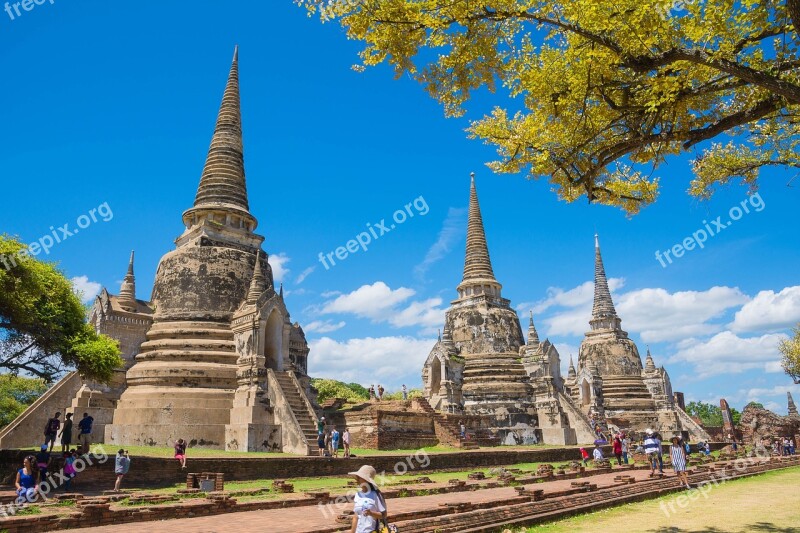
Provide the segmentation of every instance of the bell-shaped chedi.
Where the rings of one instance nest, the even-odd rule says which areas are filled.
[[[274,284],[268,264],[262,279],[253,275],[263,238],[253,232],[258,222],[249,211],[243,158],[237,49],[234,56],[211,143],[192,207],[183,213],[185,231],[176,241],[176,249],[163,256],[158,267],[152,295],[154,322],[132,368],[127,373],[127,387],[116,410],[110,436],[110,441],[131,444],[167,444],[170,439],[181,437],[214,447],[224,447],[224,427],[229,421],[233,390],[237,387],[237,357],[231,325],[232,315],[246,298],[253,280],[268,288]]]

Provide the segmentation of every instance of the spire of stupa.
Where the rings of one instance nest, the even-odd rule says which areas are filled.
[[[238,45],[235,49],[227,83],[219,110],[215,127],[193,206],[182,215],[188,228],[199,219],[203,219],[206,212],[210,211],[226,215],[234,215],[217,221],[250,231],[256,228],[256,220],[250,213],[246,186],[243,149],[239,86],[238,59]]]
[[[137,304],[135,296],[134,254],[134,251],[131,251],[127,272],[123,280],[118,298],[119,305],[126,311],[135,312],[137,311]]]
[[[473,294],[486,292],[484,287],[493,287],[499,297],[501,287],[494,275],[489,254],[481,212],[475,182],[474,172],[471,177],[466,250],[462,283],[457,287],[461,296],[465,295],[463,290],[471,286],[479,289]]]
[[[790,415],[798,416],[798,411],[793,399],[791,392],[787,391],[788,409],[788,415],[792,416]]]
[[[528,334],[528,345],[538,345],[540,342],[537,330],[536,330],[533,319],[533,314],[531,309],[530,316]]]
[[[570,353],[570,359],[568,371],[568,379],[572,379],[576,378],[576,372],[573,361],[572,355]]]
[[[594,292],[594,299],[592,313],[592,318],[590,322],[592,329],[620,329],[620,320],[615,309],[610,292],[601,254],[598,235],[595,233],[595,269]]]
[[[655,367],[654,361],[650,352],[649,345],[647,348],[645,367],[645,371],[648,372],[654,372],[656,369],[656,365]]]
[[[256,303],[258,299],[266,289],[267,283],[260,264],[260,253],[256,253],[256,261],[253,274],[246,299],[246,303],[251,305]]]

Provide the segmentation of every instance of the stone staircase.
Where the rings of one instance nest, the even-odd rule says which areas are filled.
[[[655,411],[655,404],[649,390],[640,376],[609,376],[603,378],[603,401],[605,409],[614,411],[619,410],[648,411]]]
[[[460,429],[457,424],[433,409],[426,398],[418,397],[413,400],[422,411],[430,415],[433,420],[435,433],[440,443],[463,449],[477,449],[479,446],[475,440],[462,439],[460,435]]]
[[[314,455],[318,454],[317,439],[318,435],[317,430],[317,422],[316,417],[312,418],[307,401],[304,394],[298,387],[297,381],[291,376],[291,371],[285,372],[275,372],[275,377],[287,402],[290,407],[305,438],[308,446],[308,455]]]

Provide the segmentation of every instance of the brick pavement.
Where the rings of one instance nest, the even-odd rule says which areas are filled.
[[[233,531],[240,533],[252,532],[287,533],[316,533],[324,531],[336,531],[338,525],[330,515],[326,515],[316,507],[240,512],[213,516],[144,523],[137,523],[80,529],[81,533],[113,533],[140,532],[143,528],[152,529],[166,528],[172,533],[225,533]],[[518,495],[512,486],[490,489],[444,494],[390,499],[387,503],[391,513],[401,513],[437,509],[443,504],[460,503],[479,503],[497,501],[499,507],[505,501]],[[546,492],[570,489],[573,479],[549,481],[531,486],[537,489],[542,489]],[[613,478],[619,474],[619,471],[585,478],[602,488],[615,485]],[[623,473],[634,476],[638,482],[648,479],[649,470],[628,470]]]

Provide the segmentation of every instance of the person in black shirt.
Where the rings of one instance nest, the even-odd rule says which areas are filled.
[[[62,453],[66,458],[66,454],[69,450],[69,448],[72,443],[72,436],[73,428],[72,413],[67,413],[65,416],[65,420],[63,426],[61,430],[61,441]]]

